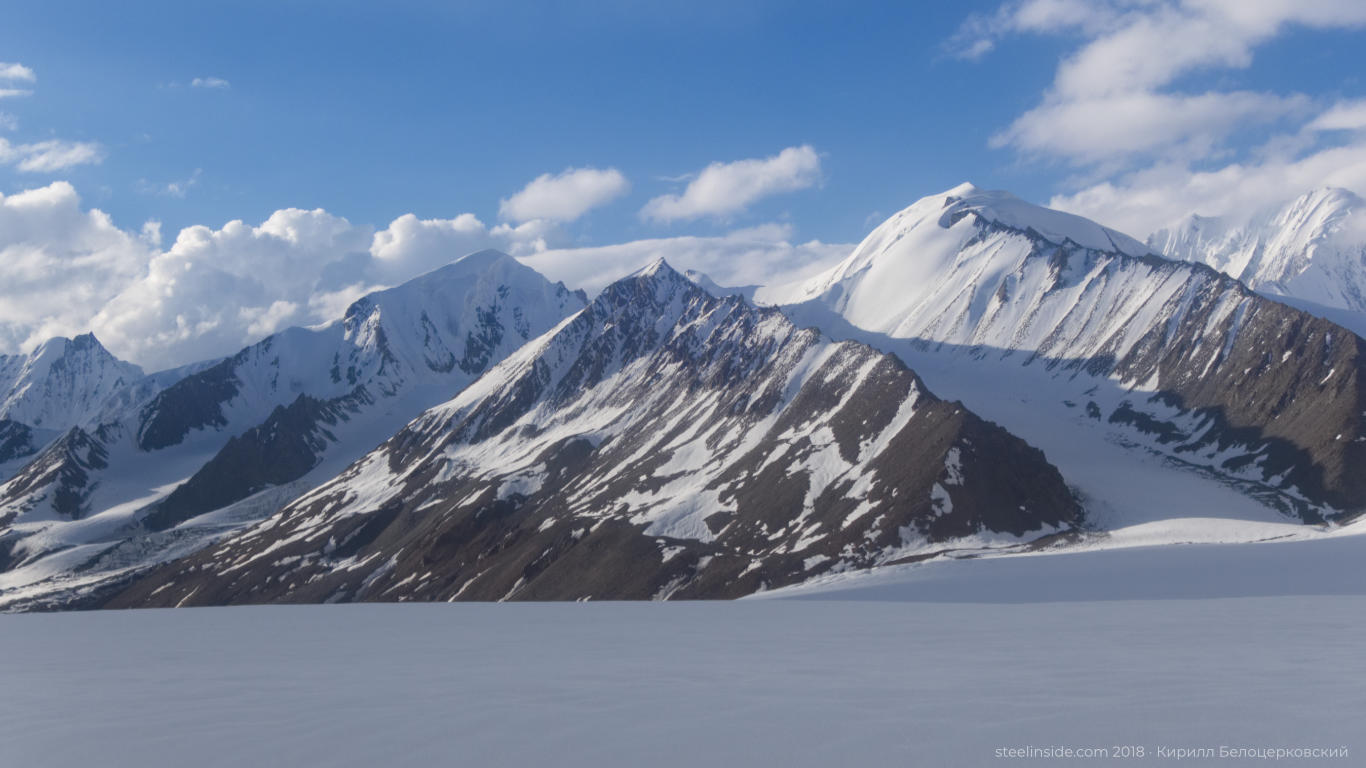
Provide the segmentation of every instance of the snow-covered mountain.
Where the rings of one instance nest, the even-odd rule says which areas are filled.
[[[120,389],[142,378],[143,374],[139,366],[119,360],[106,350],[92,334],[84,334],[71,339],[57,337],[43,343],[30,354],[0,355],[0,419],[17,422],[40,429],[63,430],[85,422],[98,413],[108,398]]]
[[[807,282],[761,289],[756,300],[779,305],[800,321],[898,353],[940,390],[954,392],[974,408],[1048,451],[1071,481],[1105,503],[1108,495],[1138,514],[1133,499],[1152,498],[1159,480],[1137,497],[1126,490],[1144,453],[1311,519],[1366,507],[1366,463],[1362,339],[1337,326],[1268,299],[1209,267],[1157,257],[1138,241],[1076,216],[1033,206],[1007,194],[964,186],[920,200],[876,228],[844,262]],[[1190,509],[1194,516],[1204,504],[1178,494],[1161,503]],[[1114,454],[1115,442],[1129,442],[1136,451]],[[1097,470],[1104,455],[1119,462]],[[1079,431],[1065,425],[1095,422]]]
[[[591,303],[499,254],[477,254],[407,285],[362,299],[332,326],[287,331],[176,380],[139,383],[107,398],[98,418],[46,441],[20,422],[0,422],[0,445],[25,445],[39,453],[0,488],[0,604],[141,605],[276,601],[733,596],[858,568],[935,556],[945,550],[1024,551],[1129,531],[1223,531],[1229,541],[1282,529],[1287,520],[1342,520],[1366,508],[1366,342],[1345,328],[1265,296],[1207,265],[1164,258],[1133,238],[1080,218],[965,185],[918,201],[874,230],[842,264],[799,284],[724,289],[700,274],[679,275],[661,263],[613,284]]]
[[[727,597],[800,581],[819,573],[896,561],[981,538],[1018,542],[1069,530],[1080,521],[1080,507],[1042,453],[962,407],[935,397],[899,359],[854,342],[833,342],[812,329],[798,329],[777,310],[756,308],[739,296],[713,297],[661,262],[609,286],[591,305],[508,358],[447,403],[432,409],[338,476],[294,502],[271,521],[149,575],[112,604],[165,605],[281,601]]]
[[[1255,290],[1271,295],[1290,297],[1327,307],[1366,312],[1366,201],[1349,190],[1331,187],[1313,190],[1282,206],[1245,217],[1207,217],[1191,214],[1171,227],[1154,233],[1147,242],[1154,250],[1172,258],[1205,264],[1239,279]]]
[[[472,254],[400,286],[369,295],[351,304],[344,317],[324,327],[288,329],[165,386],[142,389],[143,396],[113,397],[123,407],[101,410],[100,418],[68,429],[0,487],[0,537],[0,571],[28,565],[34,578],[71,573],[74,559],[82,569],[103,572],[145,562],[148,552],[185,538],[175,527],[205,513],[258,500],[230,515],[230,527],[269,513],[308,487],[305,475],[324,479],[379,443],[426,408],[448,399],[490,366],[584,305],[584,297],[549,281],[505,254],[489,251]],[[29,576],[0,574],[0,590]],[[224,520],[215,517],[204,533],[217,535]],[[61,566],[38,563],[50,554],[64,559]]]

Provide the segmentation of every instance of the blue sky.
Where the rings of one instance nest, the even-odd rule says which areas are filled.
[[[109,4],[15,4],[0,35],[0,60],[19,61],[39,74],[32,96],[3,105],[20,120],[19,136],[96,140],[108,149],[103,163],[62,173],[125,227],[156,217],[171,231],[188,224],[262,219],[282,207],[320,207],[355,220],[386,222],[407,211],[426,217],[470,211],[494,220],[498,202],[538,175],[572,166],[618,167],[632,182],[632,195],[599,212],[575,234],[590,243],[725,228],[743,217],[668,227],[640,222],[635,212],[646,199],[677,187],[660,179],[694,172],[711,162],[771,155],[788,146],[810,144],[822,154],[823,185],[816,191],[766,201],[744,219],[758,222],[789,214],[805,236],[844,241],[860,237],[874,211],[889,213],[921,196],[971,178],[1038,196],[1050,187],[1015,167],[1009,152],[987,150],[987,136],[1028,105],[1052,74],[1051,44],[1027,40],[1008,66],[949,60],[942,47],[971,9],[967,5],[892,3],[855,9],[832,3],[384,3],[269,2]],[[150,187],[195,178],[183,199],[158,197]],[[188,83],[208,76],[227,80],[228,89],[193,88]],[[4,182],[10,192],[33,183],[30,175],[10,172]]]
[[[93,328],[118,352],[154,367],[227,352],[284,324],[324,321],[362,290],[399,281],[475,247],[502,247],[556,278],[591,288],[655,252],[714,273],[723,282],[755,282],[804,274],[842,254],[882,219],[920,197],[969,181],[1090,216],[1140,237],[1184,213],[1230,214],[1287,199],[1310,187],[1334,184],[1366,194],[1366,4],[1344,0],[1038,0],[949,3],[693,2],[144,2],[127,4],[51,1],[9,4],[0,27],[0,191],[12,205],[0,215],[0,352],[31,347],[43,338]],[[292,275],[276,284],[260,279],[283,263]],[[217,297],[235,304],[234,312],[200,306]]]

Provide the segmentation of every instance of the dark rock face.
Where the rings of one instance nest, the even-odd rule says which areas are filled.
[[[54,489],[53,509],[60,515],[73,519],[81,518],[87,511],[85,504],[93,487],[90,472],[107,468],[108,453],[104,446],[80,428],[72,428],[63,436],[46,447],[40,454],[21,469],[5,486],[8,496],[21,497],[32,489],[48,486]],[[0,526],[10,521],[0,520]]]
[[[38,447],[34,445],[34,434],[31,428],[21,423],[5,419],[0,419],[0,463],[11,461],[35,453]]]
[[[1026,537],[1070,530],[1082,514],[1061,477],[1040,452],[960,406],[937,399],[899,359],[854,342],[832,343],[815,331],[797,329],[775,310],[755,309],[739,297],[713,298],[663,264],[609,286],[590,307],[555,334],[498,365],[455,399],[428,412],[337,477],[294,502],[271,521],[152,573],[109,601],[110,606],[373,600],[621,599],[734,597],[803,580],[819,573],[891,562],[968,535]]]
[[[137,437],[138,446],[145,451],[159,450],[178,444],[194,429],[223,426],[227,423],[222,410],[224,404],[237,395],[239,384],[234,374],[235,367],[247,355],[244,351],[235,356],[183,379],[162,391],[142,409],[139,420],[141,425]]]
[[[267,487],[284,484],[301,477],[318,464],[320,455],[335,438],[327,429],[348,418],[348,409],[365,400],[363,391],[351,397],[324,402],[302,394],[290,405],[277,407],[266,421],[229,440],[225,446],[187,481],[178,487],[143,518],[143,525],[153,531],[164,530],[191,518],[229,505]]]
[[[1144,380],[1154,376],[1160,400],[1210,421],[1213,428],[1180,442],[1180,449],[1192,452],[1241,444],[1267,456],[1261,466],[1266,477],[1282,477],[1284,485],[1296,487],[1308,498],[1348,512],[1366,508],[1366,431],[1362,416],[1366,403],[1362,372],[1366,369],[1366,342],[1343,328],[1261,297],[1249,296],[1245,310],[1217,325],[1209,322],[1216,290],[1232,290],[1216,282],[1203,301],[1194,302],[1175,328],[1153,328],[1115,369],[1128,379]],[[1212,344],[1214,339],[1228,340],[1222,347]]]
[[[1205,266],[1095,245],[1089,247],[1021,225],[1011,225],[957,205],[957,198],[947,197],[943,207],[954,209],[937,222],[916,214],[883,225],[803,303],[788,305],[787,312],[835,327],[824,318],[846,322],[860,332],[847,335],[891,351],[908,344],[927,354],[959,354],[967,360],[1021,353],[1019,360],[1054,370],[1059,378],[1089,377],[1129,401],[1092,417],[1130,428],[1164,454],[1235,483],[1255,483],[1279,497],[1275,506],[1310,521],[1366,510],[1366,391],[1362,390],[1363,340],[1348,330],[1255,293],[1236,280]],[[901,267],[928,258],[943,258],[944,270],[922,286],[908,286],[905,302],[895,299],[883,310],[872,300]],[[953,253],[925,254],[929,242],[916,240],[917,227],[957,230],[964,238],[952,242]]]

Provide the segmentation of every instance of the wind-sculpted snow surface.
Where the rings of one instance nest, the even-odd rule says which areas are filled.
[[[155,572],[112,601],[112,605],[178,605],[281,601],[731,597],[803,580],[815,574],[900,561],[964,539],[1018,542],[1069,529],[1079,521],[1080,507],[1040,452],[954,403],[940,401],[898,359],[853,342],[832,342],[813,329],[798,329],[776,310],[757,309],[739,297],[714,298],[661,262],[608,287],[589,307],[518,351],[451,400],[431,410],[337,477],[303,496],[267,523]]]
[[[1366,507],[1366,432],[1363,428],[1362,340],[1343,328],[1262,297],[1212,268],[1158,258],[1133,240],[1079,218],[1030,206],[1004,193],[979,191],[967,185],[917,202],[876,229],[843,264],[804,283],[759,290],[757,300],[784,305],[791,315],[826,326],[847,323],[869,340],[909,341],[917,353],[956,355],[963,363],[1014,356],[1019,364],[1046,366],[1062,379],[1085,383],[1064,395],[1094,410],[1094,418],[1129,426],[1131,433],[1174,460],[1203,467],[1233,482],[1254,482],[1284,497],[1284,507],[1311,519]],[[1122,390],[1123,398],[1097,396],[1097,390]]]
[[[49,581],[56,590],[99,581],[83,568],[134,539],[174,541],[183,554],[183,537],[161,535],[193,518],[263,494],[279,502],[272,509],[257,508],[264,517],[284,503],[270,489],[287,486],[302,491],[294,482],[312,473],[318,483],[378,444],[426,408],[448,399],[490,366],[584,305],[584,299],[505,255],[490,251],[473,254],[403,285],[366,296],[352,304],[344,318],[322,328],[289,328],[214,364],[191,367],[177,377],[151,376],[107,397],[96,417],[61,434],[0,487],[0,571],[32,566],[33,579],[13,573],[0,576],[0,604],[38,597]],[[127,567],[144,567],[161,561],[151,552],[146,562],[120,560],[108,577],[125,577]],[[7,428],[4,446],[35,442],[16,428]],[[40,560],[56,554],[76,560],[55,572]]]

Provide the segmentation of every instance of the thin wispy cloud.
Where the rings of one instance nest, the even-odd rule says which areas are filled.
[[[183,179],[166,182],[153,182],[146,179],[141,179],[136,183],[135,187],[139,193],[181,199],[185,198],[190,190],[197,185],[202,174],[202,169],[197,168],[191,175]]]
[[[724,217],[741,212],[760,199],[774,195],[809,188],[821,182],[820,156],[812,146],[788,147],[772,157],[748,159],[728,163],[714,162],[699,172],[681,194],[662,195],[652,199],[641,209],[641,217],[650,220],[664,222],[712,217]]]
[[[228,80],[217,77],[196,77],[191,82],[191,87],[203,89],[212,89],[225,90],[231,88],[231,84]]]
[[[40,173],[64,170],[77,166],[101,163],[105,155],[102,146],[93,142],[75,142],[60,140],[52,140],[23,144],[14,144],[0,137],[0,165],[13,165],[18,171],[28,173]]]

